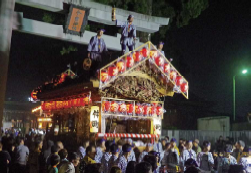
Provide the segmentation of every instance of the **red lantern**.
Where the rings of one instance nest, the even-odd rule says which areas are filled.
[[[124,113],[126,113],[127,108],[125,103],[121,103],[119,106],[119,112],[123,114]]]
[[[127,56],[126,62],[128,62],[126,64],[127,68],[131,68],[134,64],[134,60],[131,56]]]
[[[170,71],[170,64],[169,63],[165,63],[164,66],[164,71],[165,73],[169,73]]]
[[[109,112],[110,111],[111,105],[110,101],[103,101],[103,103],[102,108],[104,112]]]
[[[158,116],[161,116],[163,114],[163,110],[162,106],[158,105],[156,109],[156,112]]]
[[[144,105],[143,110],[143,114],[144,116],[148,116],[149,114],[149,105]]]
[[[37,95],[38,91],[34,91],[34,89],[31,94],[31,98],[34,100],[37,100]]]
[[[90,100],[89,97],[85,97],[84,100],[85,105],[89,105],[92,101],[90,97]],[[73,106],[72,102],[71,105]]]
[[[118,69],[119,74],[120,73],[123,73],[125,70],[125,63],[122,61],[117,62],[117,65],[116,65]]]
[[[142,60],[142,56],[140,52],[138,51],[136,51],[133,55],[134,61],[137,63],[141,61]]]
[[[138,115],[142,115],[143,111],[143,107],[139,104],[138,103],[135,107],[135,113]]]
[[[141,51],[141,53],[143,57],[147,57],[148,56],[148,52],[147,48],[143,48]]]
[[[156,114],[157,109],[156,111],[156,106],[152,105],[150,111],[150,115],[152,116],[156,116],[157,112]]]
[[[101,80],[103,83],[107,81],[108,79],[108,74],[107,70],[102,70],[101,73]]]
[[[170,75],[170,79],[173,80],[175,79],[177,75],[176,71],[172,70],[171,69]]]
[[[110,109],[112,113],[117,113],[118,111],[119,106],[117,102],[113,101],[111,103],[111,109]]]
[[[181,86],[181,91],[184,93],[188,91],[188,84],[186,83],[182,83]]]
[[[157,57],[158,53],[157,51],[152,51],[154,50],[150,51],[150,58],[155,59]]]
[[[155,59],[155,63],[160,67],[162,67],[164,64],[164,59],[160,56],[156,58]]]
[[[133,104],[128,104],[126,105],[127,109],[127,114],[130,115],[133,113]]]
[[[113,65],[109,67],[108,70],[108,75],[111,77],[117,76],[118,72],[118,68],[114,65]]]
[[[182,76],[177,76],[175,80],[176,85],[179,86],[183,83],[183,79]]]

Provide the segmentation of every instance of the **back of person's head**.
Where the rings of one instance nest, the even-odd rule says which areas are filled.
[[[41,139],[35,139],[34,145],[35,143],[35,148],[39,148],[42,141]]]
[[[135,170],[136,173],[152,173],[153,171],[152,172],[152,167],[150,163],[143,161],[145,162],[142,162],[136,165]]]
[[[117,166],[112,166],[111,171],[110,169],[110,173],[122,173],[121,169]]]
[[[153,150],[149,152],[148,151],[149,155],[154,156],[156,156],[154,157],[158,156],[158,153],[155,151]]]
[[[226,145],[224,148],[224,152],[232,152],[233,148],[232,145]]]
[[[238,140],[237,143],[238,144],[242,147],[245,148],[245,142],[241,140]]]
[[[47,149],[51,148],[54,144],[54,142],[50,140],[48,140],[47,143]]]
[[[56,144],[57,145],[59,149],[63,149],[64,147],[63,143],[61,141],[57,141]]]
[[[61,160],[67,158],[68,154],[68,151],[65,149],[61,149],[58,153],[59,157],[60,155]]]
[[[123,146],[125,143],[121,138],[117,143],[117,145]]]
[[[76,153],[78,152],[73,152],[69,154],[69,161],[72,162],[72,161],[77,159],[81,157]]]
[[[131,151],[132,150],[132,146],[129,144],[124,144],[122,147],[122,151],[125,153],[127,153]]]
[[[135,168],[137,164],[135,161],[131,161],[129,162],[128,163],[126,169],[126,173],[134,173],[135,172]]]
[[[51,162],[51,166],[55,166],[59,164],[60,162],[60,156],[55,154],[52,154],[50,158]]]
[[[168,141],[165,145],[165,149],[167,149],[170,145],[170,143]]]
[[[102,138],[97,141],[97,146],[102,146],[102,143],[106,140]]]
[[[57,145],[53,145],[51,148],[51,153],[54,154],[52,153],[57,153],[59,151],[59,147]]]
[[[86,154],[88,154],[88,152],[92,152],[92,149],[96,147],[93,145],[89,145],[86,149]]]
[[[189,167],[189,169],[188,167],[184,173],[199,173],[199,170],[195,167]]]
[[[144,155],[143,161],[146,162],[150,163],[152,167],[152,171],[154,172],[157,168],[158,167],[157,164],[157,160],[156,156],[150,155],[146,155],[145,157]]]
[[[112,152],[112,154],[116,154],[114,153],[119,152],[119,149],[117,145],[116,144],[112,144],[110,147],[110,152]]]
[[[95,163],[93,164],[88,164],[85,168],[85,173],[101,173],[101,164],[99,163]]]
[[[24,142],[24,138],[22,137],[17,137],[16,140],[16,144],[19,145],[20,145],[23,140]]]
[[[106,152],[110,152],[110,148],[113,143],[113,141],[107,141],[105,142]]]

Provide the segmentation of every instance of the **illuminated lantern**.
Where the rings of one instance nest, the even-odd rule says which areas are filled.
[[[173,80],[176,78],[177,74],[177,72],[173,70],[171,70],[170,75],[170,79]]]
[[[170,71],[170,64],[169,63],[165,63],[164,66],[164,71],[165,73],[169,73]]]
[[[125,103],[121,103],[119,106],[119,112],[123,114],[125,114],[127,109],[126,104]]]
[[[131,104],[127,104],[126,106],[127,112],[128,115],[132,115],[133,111],[133,104],[129,103]]]
[[[103,83],[107,81],[108,79],[108,74],[107,70],[102,70],[101,73],[101,82],[103,82]]]
[[[157,51],[150,51],[150,56],[153,60],[154,59],[156,58],[158,54]]]
[[[34,89],[31,93],[31,97],[33,100],[37,100],[37,95],[38,91],[34,91]]]
[[[134,64],[134,60],[131,56],[127,56],[126,60],[126,64],[127,68],[131,68]]]
[[[157,114],[156,106],[152,105],[150,111],[151,109],[150,115],[152,116],[156,116]]]
[[[164,64],[164,59],[160,56],[156,58],[155,59],[155,63],[160,67],[162,67]]]
[[[124,61],[120,61],[116,63],[118,64],[116,65],[118,69],[119,74],[120,73],[123,73],[125,70],[125,65]]]
[[[148,52],[147,48],[143,48],[141,51],[141,53],[143,57],[147,57],[148,56]]]
[[[158,105],[156,109],[156,113],[159,117],[160,116],[163,114],[163,109],[161,105]]]
[[[135,107],[135,111],[136,115],[140,116],[141,114],[142,116],[143,111],[143,107],[139,104],[138,103]]]
[[[84,103],[85,105],[89,105],[92,101],[90,97],[90,100],[89,97],[85,97],[84,99]],[[73,105],[74,104],[70,105],[73,106]]]
[[[93,106],[91,107],[90,120],[90,132],[95,133],[97,133],[99,128],[99,107],[97,106]]]
[[[104,112],[109,112],[111,107],[111,105],[110,101],[103,101],[102,108]]]
[[[140,52],[138,51],[136,51],[133,55],[134,61],[137,63],[141,61],[142,60],[142,56]]]
[[[117,76],[118,72],[118,68],[114,65],[113,65],[109,67],[108,70],[108,75],[111,77]]]
[[[180,89],[181,87],[181,91],[184,93],[188,91],[188,84],[186,83],[182,83]]]
[[[179,86],[183,83],[183,79],[182,76],[177,76],[175,80],[176,85]]]
[[[150,108],[148,104],[146,104],[145,106],[144,104],[143,110],[143,114],[144,116],[148,116],[149,114],[149,109],[150,111],[149,107]]]
[[[110,111],[113,113],[117,113],[118,111],[119,106],[117,102],[113,101],[111,103],[111,107]]]

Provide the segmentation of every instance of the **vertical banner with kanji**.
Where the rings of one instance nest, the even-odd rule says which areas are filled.
[[[93,106],[91,107],[90,120],[90,132],[95,133],[99,132],[98,131],[99,123],[99,107],[97,106]]]
[[[65,26],[65,33],[68,33],[76,35],[82,36],[85,30],[85,28],[88,22],[88,18],[90,10],[90,9],[79,6],[73,5],[71,5],[67,18],[67,22]]]

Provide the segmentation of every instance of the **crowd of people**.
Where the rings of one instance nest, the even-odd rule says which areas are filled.
[[[245,145],[243,141],[239,140],[234,145],[224,141],[221,136],[217,142],[213,150],[211,150],[211,145],[209,141],[204,141],[201,146],[198,139],[193,140],[187,140],[181,139],[178,141],[173,137],[169,142],[169,136],[162,139],[156,138],[153,143],[145,141],[134,141],[131,139],[100,139],[92,141],[86,140],[79,146],[73,149],[66,146],[60,141],[54,141],[53,138],[46,135],[37,134],[31,138],[27,134],[25,138],[20,135],[5,135],[1,137],[0,148],[0,173],[15,173],[19,172],[26,173],[169,173],[180,172],[191,173],[204,172],[227,173],[250,173],[251,153]]]

